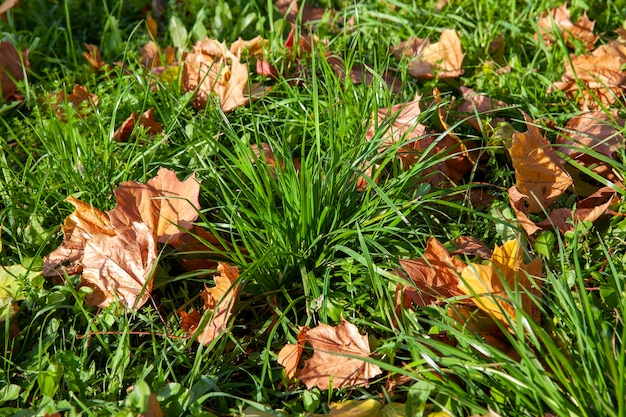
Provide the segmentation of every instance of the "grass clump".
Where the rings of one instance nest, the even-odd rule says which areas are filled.
[[[279,5],[261,1],[153,2],[28,2],[11,9],[0,23],[2,38],[29,52],[30,71],[18,85],[21,100],[3,102],[0,111],[0,311],[0,415],[137,415],[160,407],[164,415],[321,415],[349,403],[364,407],[367,399],[376,399],[382,416],[393,407],[402,415],[486,415],[490,410],[502,416],[624,416],[624,237],[622,99],[598,105],[616,131],[600,141],[616,144],[612,157],[588,146],[582,151],[595,165],[564,151],[572,142],[555,148],[576,183],[538,213],[525,213],[532,223],[548,222],[536,233],[527,233],[506,192],[519,180],[508,148],[531,125],[540,127],[552,144],[559,143],[565,125],[581,112],[578,99],[550,86],[561,79],[570,54],[587,54],[580,43],[570,47],[562,35],[549,44],[541,39],[537,20],[553,6],[545,1],[529,5],[507,0],[466,0],[414,5],[379,0],[301,5],[297,13],[283,17]],[[73,195],[105,212],[115,206],[114,190],[124,181],[147,182],[164,166],[183,178],[194,173],[201,183],[197,224],[212,238],[197,234],[204,247],[189,254],[165,244],[159,247],[150,302],[136,311],[116,303],[102,309],[89,305],[90,290],[80,286],[81,276],[43,279],[43,259],[64,239],[60,225],[72,210],[64,200]],[[524,249],[526,262],[539,255],[544,275],[533,278],[540,293],[512,285],[494,297],[508,300],[516,313],[505,322],[493,319],[456,287],[424,305],[405,299],[399,289],[425,291],[414,276],[402,275],[400,259],[428,259],[427,244],[433,235],[451,252],[459,238],[472,237],[491,249],[516,237]],[[288,377],[277,353],[288,343],[298,344],[302,326],[336,325],[344,318],[367,334],[372,355],[366,360],[384,371],[368,385],[320,390]],[[212,96],[206,108],[194,109],[194,92],[184,93],[182,63],[195,42],[207,36],[228,44],[260,35],[267,40],[263,57],[244,56],[250,73],[247,88],[259,83],[271,89],[263,96],[225,114]],[[239,296],[225,331],[206,347],[193,340],[201,331],[187,333],[180,322],[195,309],[202,310],[201,290],[214,286],[217,261],[239,267]],[[453,78],[413,79],[410,58],[395,59],[391,49],[414,35],[436,42],[444,29],[455,29],[463,46],[463,75]],[[596,23],[595,32],[609,34],[626,19],[618,2],[571,5],[573,19],[587,10]],[[573,218],[561,224],[549,215],[559,209],[590,210],[587,197],[604,185],[617,192],[598,218]],[[157,135],[136,123],[128,142],[111,139],[125,118],[151,109],[163,131]],[[460,112],[466,86],[504,106]],[[404,116],[393,108],[419,96],[421,111],[410,119],[411,128],[390,142]],[[166,45],[177,46],[168,64],[146,66],[140,49],[152,39],[166,62]],[[98,45],[106,66],[95,70],[83,57],[87,43]],[[76,106],[68,97],[78,83],[99,99]],[[455,260],[486,266],[489,256],[463,251]],[[542,318],[538,321],[522,306],[525,290]],[[159,29],[155,35],[148,30],[148,11]],[[188,259],[215,262],[188,269]],[[54,98],[61,90],[67,96],[55,110]],[[470,167],[456,178],[454,170],[464,163]],[[305,344],[303,362],[315,353]],[[206,314],[199,327],[214,318]]]

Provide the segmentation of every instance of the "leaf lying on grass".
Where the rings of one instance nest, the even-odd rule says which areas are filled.
[[[444,29],[441,34],[439,41],[435,43],[431,43],[429,39],[412,38],[403,42],[394,48],[393,52],[397,59],[410,58],[408,73],[417,78],[431,79],[436,77],[439,78],[456,78],[463,74],[462,64],[464,55],[458,34],[454,30]]]
[[[116,191],[117,206],[105,214],[90,205],[72,197],[66,199],[77,208],[67,217],[63,226],[64,241],[57,249],[44,258],[44,276],[72,275],[82,273],[82,284],[94,288],[94,294],[86,298],[90,305],[108,306],[117,297],[126,307],[139,308],[149,299],[156,259],[156,241],[164,243],[186,231],[197,217],[199,208],[198,198],[199,186],[193,175],[183,182],[178,180],[174,172],[161,168],[156,177],[143,184],[130,181],[120,184]]]
[[[16,82],[24,80],[25,73],[29,71],[30,67],[27,50],[20,53],[14,45],[8,41],[2,41],[0,44],[0,88],[3,101],[15,101],[23,98],[19,93]]]
[[[540,34],[546,42],[551,43],[555,42],[554,29],[555,26],[569,46],[574,46],[572,40],[575,39],[583,43],[586,49],[591,49],[597,41],[599,37],[593,33],[595,22],[590,20],[587,16],[586,11],[578,19],[575,23],[571,21],[570,12],[566,3],[561,6],[551,10],[547,13],[541,16],[537,23],[538,25]]]
[[[298,378],[310,389],[316,386],[323,390],[331,387],[338,388],[353,386],[369,386],[369,379],[381,374],[382,370],[377,366],[359,359],[357,357],[369,357],[370,353],[368,338],[359,334],[357,327],[342,318],[340,325],[334,326],[322,324],[305,332],[305,340],[313,347],[313,356],[307,360]],[[288,345],[282,349],[279,358],[284,358],[300,347],[300,335],[298,345]],[[287,372],[296,374],[293,368],[293,359],[283,361],[282,366],[290,365]]]

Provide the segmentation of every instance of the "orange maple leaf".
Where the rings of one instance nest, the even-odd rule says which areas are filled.
[[[97,95],[89,93],[86,87],[75,83],[72,93],[68,94],[63,91],[60,91],[52,95],[51,107],[60,119],[65,120],[67,116],[64,106],[69,104],[77,110],[77,113],[81,118],[91,113],[95,107],[97,107],[99,99]]]
[[[520,242],[516,239],[507,242],[502,246],[494,249],[490,264],[486,265],[471,263],[461,271],[462,282],[458,283],[458,289],[464,293],[471,296],[471,300],[481,309],[507,325],[512,321],[516,321],[516,314],[515,307],[510,298],[512,294],[519,294],[521,308],[538,323],[540,319],[540,312],[533,299],[539,296],[539,282],[529,277],[539,277],[542,272],[542,266],[540,258],[536,258],[528,264],[523,263],[523,251]]]
[[[332,385],[335,389],[349,386],[368,386],[370,379],[382,373],[379,367],[359,359],[359,357],[368,358],[371,354],[367,335],[360,335],[356,326],[342,318],[340,325],[334,327],[323,324],[309,330],[306,339],[313,348],[313,356],[307,360],[299,378],[310,389],[316,386],[323,390],[328,388]]]
[[[118,142],[125,142],[130,138],[135,127],[138,124],[144,128],[147,135],[156,135],[162,133],[162,125],[154,119],[154,109],[150,108],[143,113],[141,117],[136,113],[133,112],[120,126],[113,134],[112,138]]]
[[[201,294],[204,301],[205,309],[211,312],[211,318],[198,337],[198,342],[207,346],[225,330],[233,310],[239,290],[239,282],[236,281],[239,276],[238,268],[225,263],[218,263],[218,269],[219,275],[215,276],[215,286],[211,288],[206,288]]]
[[[297,338],[297,344],[287,344],[279,351],[277,362],[285,368],[287,378],[291,379],[296,375],[298,366],[306,340],[306,334],[308,330],[308,326],[301,326]]]
[[[183,182],[178,180],[175,172],[161,167],[158,172],[157,176],[151,179],[145,184],[137,183],[132,181],[121,183],[115,191],[117,206],[108,213],[111,222],[116,229],[123,229],[130,226],[134,222],[145,222],[157,238],[158,242],[165,243],[170,239],[191,228],[192,222],[196,220],[200,207],[198,199],[200,185],[193,174]]]
[[[528,123],[528,129],[525,133],[515,132],[509,150],[516,177],[516,188],[522,194],[528,196],[528,212],[533,213],[541,212],[543,208],[547,207],[569,188],[573,181],[571,177],[563,167],[563,162],[553,151],[550,144],[537,127]]]

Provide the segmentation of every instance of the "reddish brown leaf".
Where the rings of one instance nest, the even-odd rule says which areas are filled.
[[[616,158],[618,149],[624,146],[624,138],[620,132],[624,127],[624,122],[615,111],[608,113],[604,111],[597,111],[582,114],[571,119],[567,124],[562,134],[557,137],[556,143],[560,145],[557,150],[601,176],[613,182],[619,181],[619,176],[614,173],[611,165],[589,154],[589,149],[607,157],[612,160]],[[586,184],[575,183],[576,191],[580,194]]]
[[[539,32],[545,41],[549,43],[554,42],[553,30],[555,25],[569,46],[574,46],[571,39],[576,39],[582,42],[586,49],[591,49],[599,38],[593,32],[595,23],[588,18],[586,12],[574,24],[570,18],[570,12],[566,3],[561,6],[551,10],[547,13],[541,16],[538,22]]]
[[[550,144],[537,127],[528,124],[528,130],[524,133],[517,132],[513,134],[512,142],[509,151],[515,172],[517,191],[529,197],[527,212],[532,213],[540,212],[545,208],[549,206],[572,185],[572,179],[563,166],[563,162],[553,151]]]
[[[473,90],[464,86],[460,87],[464,100],[456,109],[455,117],[465,119],[475,130],[491,135],[498,124],[507,120],[497,115],[495,110],[510,107],[510,105],[499,100],[494,100],[483,94],[478,94]],[[487,121],[482,122],[483,119],[489,120],[490,129],[485,129]]]
[[[86,242],[82,263],[84,267],[81,284],[92,288],[95,292],[85,298],[90,305],[105,307],[115,300],[119,300],[122,305],[135,309],[139,308],[149,300],[152,287],[152,277],[154,273],[157,256],[156,243],[154,236],[146,224],[134,222],[129,228],[114,236],[94,236]]]
[[[526,202],[529,201],[529,196],[520,192],[516,186],[512,186],[508,191],[510,204],[520,225],[529,236],[531,236],[540,229],[534,222],[530,220],[526,214],[528,210]]]
[[[456,78],[463,74],[462,64],[464,55],[462,51],[461,42],[455,30],[443,30],[438,42],[432,43],[427,39],[412,38],[402,43],[395,48],[393,52],[397,59],[405,57],[411,59],[409,66],[409,74],[417,78],[431,79],[432,78]]]
[[[203,316],[196,310],[192,308],[190,314],[183,310],[179,311],[181,318],[181,327],[186,333],[187,337],[191,337],[195,332]]]
[[[301,8],[300,8],[298,0],[276,0],[275,6],[281,14],[291,23],[295,23]],[[322,8],[315,8],[305,2],[302,8],[301,24],[307,22],[320,19],[324,16],[326,9]]]
[[[81,118],[91,113],[98,104],[98,95],[89,93],[86,87],[76,84],[74,86],[71,94],[66,94],[65,92],[61,91],[53,95],[52,98],[51,106],[61,120],[65,120],[67,115],[66,114],[65,105],[69,104],[77,110],[77,113]]]
[[[453,242],[457,249],[449,253],[452,255],[460,255],[458,254],[466,255],[471,257],[478,256],[484,259],[490,259],[493,253],[491,249],[480,240],[471,236],[461,236],[453,240]]]
[[[323,324],[311,329],[307,332],[306,339],[313,348],[313,356],[307,360],[299,378],[310,389],[316,386],[323,390],[327,389],[331,386],[336,389],[353,386],[369,386],[369,379],[382,373],[381,369],[377,366],[364,361],[357,357],[362,357],[366,358],[370,356],[368,337],[359,334],[357,327],[342,318],[340,325],[335,327]]]
[[[136,113],[132,113],[120,126],[113,134],[113,139],[118,142],[125,142],[130,138],[137,122],[145,129],[147,135],[156,135],[162,133],[162,125],[154,119],[154,109],[152,108],[143,113],[140,118]]]
[[[590,55],[572,56],[565,62],[566,70],[560,82],[555,82],[548,92],[558,89],[562,90],[571,99],[578,98],[579,107],[584,110],[598,110],[603,105],[611,105],[622,96],[626,77],[626,73],[621,69],[626,61],[626,44],[615,41],[610,42],[595,49]],[[578,82],[583,83],[584,87],[580,88]]]
[[[201,293],[206,309],[211,311],[211,318],[198,337],[198,342],[207,346],[224,331],[225,331],[237,298],[239,290],[239,283],[236,282],[239,275],[238,268],[232,266],[225,263],[219,263],[218,268],[219,276],[215,276],[215,286],[211,288],[207,288]]]
[[[28,58],[28,50],[20,53],[17,49],[10,41],[2,41],[0,44],[0,86],[3,101],[10,101],[21,100],[22,98],[17,87],[17,82],[24,80],[26,73],[30,70],[30,66]]]
[[[402,303],[405,307],[409,307],[413,304],[419,307],[429,305],[441,298],[449,298],[460,294],[457,287],[459,273],[465,267],[465,263],[451,256],[443,245],[435,237],[429,237],[423,258],[407,260],[400,260],[401,269],[395,269],[396,273],[409,279],[413,282],[414,286],[398,284],[396,295],[402,294]]]

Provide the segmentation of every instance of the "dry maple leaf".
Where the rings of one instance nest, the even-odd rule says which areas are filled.
[[[570,12],[566,3],[561,6],[551,10],[546,14],[542,15],[538,22],[539,32],[545,41],[549,43],[554,42],[553,31],[554,25],[561,34],[568,45],[573,46],[572,38],[576,39],[582,42],[586,49],[591,49],[599,38],[593,32],[595,22],[590,20],[587,16],[586,11],[574,24],[570,18]]]
[[[624,146],[624,138],[620,132],[624,127],[624,121],[618,116],[618,112],[615,110],[608,113],[603,111],[588,112],[572,118],[563,129],[563,133],[556,138],[556,144],[560,145],[556,149],[575,161],[590,169],[597,174],[613,182],[619,181],[619,177],[614,173],[612,165],[588,153],[591,150],[612,160],[617,157],[617,151]],[[576,189],[579,195],[585,184],[575,183]]]
[[[22,98],[17,87],[17,82],[24,80],[26,74],[30,68],[28,57],[28,51],[19,52],[15,46],[9,41],[2,41],[0,44],[0,88],[3,101],[10,101],[21,100]]]
[[[297,338],[297,344],[286,344],[278,354],[277,362],[285,368],[286,374],[288,379],[292,379],[296,375],[298,366],[306,340],[306,334],[308,330],[308,326],[301,326]]]
[[[89,93],[86,87],[76,84],[74,86],[71,94],[66,94],[64,90],[52,95],[52,99],[51,106],[60,119],[65,120],[67,115],[64,105],[69,104],[77,110],[77,114],[82,118],[92,112],[94,108],[98,105],[98,95]]]
[[[579,106],[582,110],[598,110],[604,105],[612,105],[617,99],[622,97],[626,78],[626,73],[621,69],[626,61],[626,44],[615,41],[610,42],[595,49],[590,55],[572,56],[565,61],[566,70],[560,82],[555,82],[547,93],[559,88],[571,99],[577,98],[580,91]],[[578,82],[584,83],[583,88],[579,87]]]
[[[571,177],[563,167],[563,162],[553,151],[550,144],[537,127],[527,123],[528,129],[525,133],[514,132],[509,152],[516,175],[516,186],[520,193],[529,196],[528,203],[528,212],[533,213],[541,212],[544,208],[549,206],[562,194],[569,188],[573,181]]]
[[[215,286],[211,288],[207,288],[201,293],[206,309],[211,311],[211,318],[198,337],[198,342],[207,346],[225,330],[226,328],[239,292],[239,283],[236,281],[239,276],[239,272],[237,268],[225,263],[218,263],[218,270],[221,275],[215,276]]]
[[[369,379],[383,373],[379,367],[359,359],[359,357],[368,358],[371,354],[367,335],[360,335],[356,326],[342,318],[340,325],[335,327],[323,324],[309,330],[306,339],[313,348],[313,356],[305,361],[305,365],[299,377],[309,390],[316,386],[323,390],[327,389],[331,386],[337,389],[350,386],[369,386]]]
[[[74,275],[82,271],[82,260],[84,253],[86,242],[94,237],[111,237],[117,235],[107,215],[92,206],[73,197],[69,197],[65,200],[75,206],[75,211],[65,218],[62,228],[64,235],[64,241],[59,247],[48,255],[44,257],[44,276],[56,276],[63,275],[64,271],[69,275]]]
[[[154,236],[146,224],[135,222],[116,236],[95,236],[88,240],[85,246],[82,262],[83,266],[81,285],[90,287],[94,290],[93,294],[87,296],[86,301],[91,305],[106,307],[114,301],[118,300],[124,305],[136,310],[149,300],[152,287],[152,277],[154,273],[157,258],[156,243]]]
[[[240,106],[247,104],[251,98],[260,95],[264,90],[263,86],[252,86],[252,91],[248,94],[248,66],[240,61],[240,56],[233,54],[224,44],[206,37],[204,40],[196,42],[191,52],[188,53],[183,64],[182,75],[182,82],[183,92],[194,92],[193,106],[197,109],[203,109],[209,102],[209,97],[214,94],[219,100],[221,108],[224,112],[229,112]]]
[[[141,63],[143,67],[157,73],[163,72],[165,68],[176,64],[176,50],[170,45],[163,50],[161,50],[157,44],[152,41],[150,41],[141,48],[141,57],[142,55]]]
[[[125,142],[130,138],[137,123],[145,129],[147,135],[156,135],[162,133],[162,125],[154,119],[154,109],[150,108],[141,115],[141,117],[136,113],[133,112],[120,126],[113,134],[112,138],[118,142]]]
[[[286,20],[293,24],[296,22],[298,15],[302,9],[301,23],[322,19],[327,9],[321,8],[314,8],[306,2],[300,8],[298,0],[277,0],[274,5],[278,10],[280,14],[284,16]]]
[[[500,116],[496,116],[496,110],[512,107],[506,103],[499,100],[492,99],[486,95],[477,93],[472,89],[462,86],[460,88],[464,100],[457,108],[453,116],[463,119],[479,132],[484,132],[488,135],[493,134],[498,124],[507,120]],[[490,119],[489,122],[491,129],[485,129],[486,121],[484,124],[481,119]]]
[[[528,210],[526,202],[529,201],[529,196],[520,192],[516,186],[514,186],[508,189],[509,201],[517,220],[526,233],[530,236],[541,229],[526,215]]]
[[[428,39],[413,38],[403,42],[395,48],[393,52],[397,59],[405,57],[410,59],[408,73],[417,78],[429,79],[436,78],[456,78],[463,74],[462,64],[464,55],[462,51],[461,43],[456,31],[447,29],[442,31],[439,41],[435,43],[431,43]]]
[[[98,46],[91,44],[85,44],[87,51],[82,54],[89,63],[94,70],[99,70],[108,64],[103,60],[99,50]]]
[[[419,307],[429,305],[435,302],[440,298],[449,298],[460,294],[457,288],[458,274],[465,267],[465,263],[451,256],[443,245],[435,238],[430,236],[422,259],[400,260],[401,269],[395,269],[396,274],[409,279],[413,282],[414,286],[398,283],[396,290],[396,299],[402,293],[401,304],[410,308],[413,304]],[[396,300],[398,305],[400,300]]]
[[[117,206],[108,213],[111,223],[117,230],[127,228],[134,222],[145,222],[157,238],[158,242],[163,243],[191,228],[192,224],[197,218],[200,207],[198,200],[200,184],[195,178],[195,174],[182,181],[178,180],[175,172],[161,167],[158,172],[157,176],[151,179],[145,184],[137,183],[132,181],[121,183],[115,191]]]
[[[535,298],[539,296],[538,281],[531,280],[530,276],[537,277],[542,274],[542,266],[540,258],[536,258],[529,264],[523,263],[523,251],[520,242],[516,239],[506,242],[503,246],[495,248],[489,265],[470,263],[461,273],[462,281],[458,285],[458,289],[468,295],[472,296],[472,301],[480,308],[507,325],[516,320],[515,308],[509,294],[518,294],[521,301],[520,306],[536,322],[540,322],[540,311],[535,304],[529,293]]]

